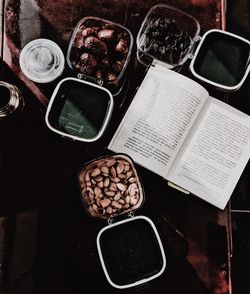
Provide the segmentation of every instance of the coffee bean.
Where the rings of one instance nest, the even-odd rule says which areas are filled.
[[[69,58],[73,68],[78,72],[87,76],[88,77],[93,77],[104,81],[116,83],[115,82],[123,70],[128,57],[130,44],[131,41],[130,36],[126,30],[118,26],[107,23],[105,21],[101,22],[93,20],[91,26],[83,21],[83,22],[78,28],[73,40]]]

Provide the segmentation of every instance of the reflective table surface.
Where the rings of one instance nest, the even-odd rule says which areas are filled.
[[[97,16],[122,24],[131,30],[135,39],[142,21],[150,7],[159,2],[171,4],[195,16],[201,24],[201,34],[211,28],[224,28],[226,23],[224,1],[217,0],[163,1],[106,0],[102,1],[66,0],[60,1],[42,0],[3,0],[3,32],[1,40],[1,55],[0,80],[8,81],[21,88],[26,104],[24,110],[0,122],[0,293],[85,293],[121,293],[108,284],[101,267],[96,246],[96,235],[108,223],[90,218],[85,212],[80,199],[77,176],[84,163],[100,156],[112,153],[106,148],[145,74],[146,68],[136,60],[135,45],[132,55],[125,85],[121,93],[115,97],[115,108],[107,131],[101,139],[94,143],[85,143],[70,141],[51,132],[46,126],[44,119],[47,104],[56,85],[63,77],[72,76],[70,69],[66,66],[62,76],[52,83],[40,84],[28,80],[22,73],[19,66],[19,55],[22,48],[30,41],[37,38],[47,38],[56,42],[66,54],[70,37],[75,26],[80,19],[86,16]],[[161,237],[167,261],[166,269],[162,275],[139,289],[135,288],[121,291],[124,293],[167,293],[175,294],[184,293],[231,293],[231,223],[229,206],[223,211],[218,209],[191,195],[186,195],[167,186],[167,182],[155,174],[137,165],[145,190],[145,203],[136,215],[146,215],[153,220]],[[209,88],[213,96],[225,101],[227,97],[223,94]],[[189,76],[188,63],[180,71]]]

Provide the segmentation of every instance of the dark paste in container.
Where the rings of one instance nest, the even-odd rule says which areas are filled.
[[[249,64],[250,45],[240,39],[233,37],[229,35],[217,32],[214,32],[207,35],[203,42],[197,55],[193,66],[196,73],[202,77],[218,84],[224,85],[229,87],[237,85],[242,79],[244,75]]]
[[[138,219],[131,222],[126,222],[113,227],[103,232],[100,238],[100,245],[103,257],[110,279],[117,285],[124,285],[131,284],[139,280],[146,279],[160,272],[163,266],[163,259],[159,244],[152,227],[148,222],[142,219]]]
[[[73,80],[67,80],[62,83],[57,93],[49,113],[48,119],[51,125],[56,129],[64,133],[78,137],[87,139],[91,139],[96,137],[101,129],[106,118],[109,106],[110,100],[109,94],[102,90],[85,83],[83,83]]]

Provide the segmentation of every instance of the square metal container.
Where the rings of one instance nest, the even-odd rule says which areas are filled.
[[[104,273],[109,283],[115,288],[122,289],[133,287],[146,283],[156,278],[162,274],[166,266],[166,259],[161,240],[154,224],[148,217],[142,216],[134,216],[134,212],[140,208],[144,201],[144,192],[140,177],[131,158],[124,154],[115,154],[102,157],[87,163],[83,168],[79,174],[78,179],[81,192],[81,199],[87,213],[91,216],[97,219],[106,219],[109,225],[102,228],[97,236],[97,249]],[[126,216],[121,220],[116,220],[122,216]]]
[[[206,32],[203,36],[195,52],[190,65],[190,69],[193,75],[200,80],[209,84],[222,91],[234,91],[240,88],[244,82],[249,72],[250,68],[249,62],[250,60],[250,41],[247,40],[237,35],[221,30],[214,29]]]
[[[128,218],[105,227],[98,233],[97,240],[97,246],[100,259],[105,275],[109,283],[114,287],[120,289],[124,289],[137,286],[148,282],[156,278],[162,274],[166,267],[166,260],[164,251],[160,237],[154,224],[148,217],[142,216],[136,216],[132,218]]]
[[[85,142],[92,142],[98,140],[103,134],[111,117],[114,103],[112,94],[105,88],[92,83],[74,78],[66,78],[59,82],[54,91],[48,105],[45,117],[45,121],[49,129],[62,136],[74,140]]]

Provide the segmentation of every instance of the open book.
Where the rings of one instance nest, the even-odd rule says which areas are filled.
[[[108,147],[112,151],[125,153],[131,156],[134,161],[157,174],[219,208],[224,209],[250,156],[250,117],[229,105],[209,96],[208,91],[196,82],[176,72],[169,70],[163,65],[155,63],[151,66],[118,128]]]

